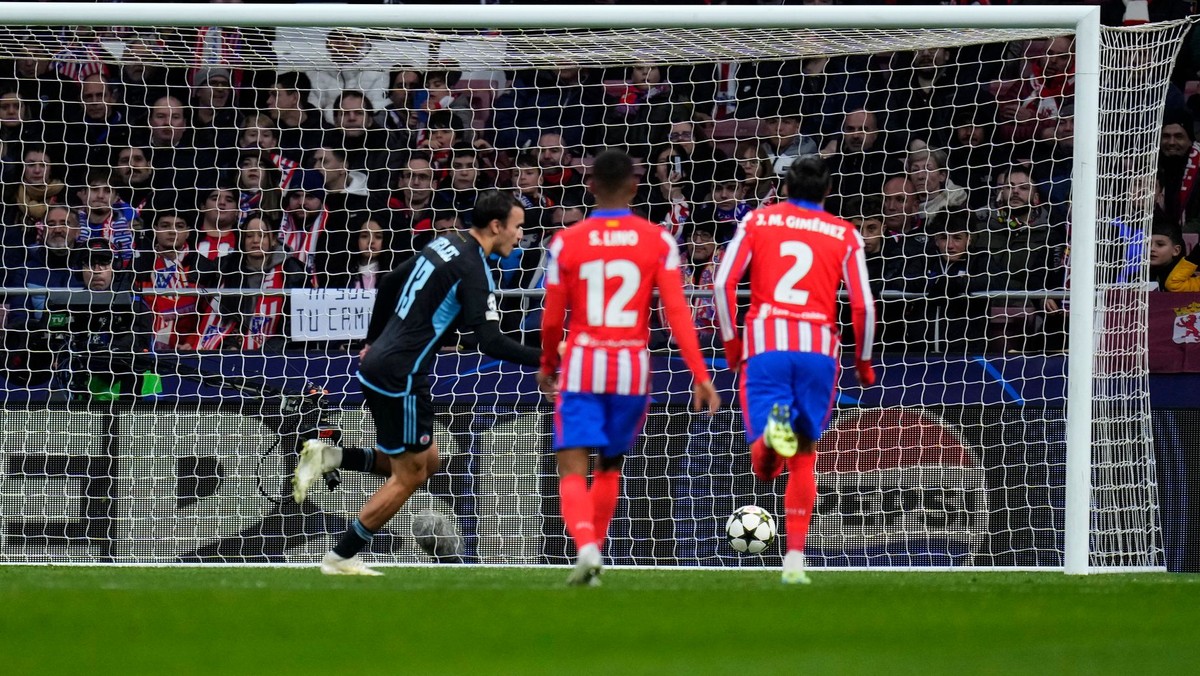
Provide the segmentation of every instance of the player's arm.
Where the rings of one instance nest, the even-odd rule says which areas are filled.
[[[752,244],[752,237],[748,227],[749,220],[755,216],[752,211],[740,222],[735,235],[727,247],[714,279],[714,301],[717,322],[725,348],[726,358],[729,367],[736,370],[741,363],[743,352],[738,332],[736,295],[738,286],[751,260]]]
[[[367,349],[381,334],[395,312],[399,294],[412,266],[407,264],[383,276],[377,289],[370,322],[365,340],[365,346],[360,356],[364,356]]]
[[[559,261],[562,245],[561,238],[555,237],[547,248],[547,262],[545,276],[545,291],[541,330],[540,378],[553,378],[560,364],[561,356],[558,349],[564,337],[566,313],[567,293],[561,279],[562,272]]]
[[[663,305],[665,317],[676,343],[679,347],[685,363],[693,375],[693,403],[697,410],[704,404],[712,415],[720,407],[720,398],[713,385],[700,351],[699,341],[693,321],[691,309],[684,295],[678,247],[668,233],[663,232],[662,236],[667,249],[666,258],[657,268],[655,282]]]
[[[539,362],[539,355],[538,351],[506,336],[501,331],[499,325],[500,318],[495,297],[488,286],[486,274],[490,274],[481,262],[479,265],[470,265],[459,285],[458,296],[462,309],[462,325],[464,330],[473,332],[478,340],[479,350],[490,357],[529,366],[537,366]]]
[[[875,322],[875,307],[874,300],[870,287],[861,235],[855,230],[853,241],[843,262],[843,277],[847,287],[856,342],[856,370],[860,384],[866,386],[874,383],[875,378],[872,363]]]

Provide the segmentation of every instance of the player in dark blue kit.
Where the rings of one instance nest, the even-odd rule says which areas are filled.
[[[398,269],[384,277],[377,294],[358,377],[376,428],[376,449],[342,449],[317,440],[305,442],[294,480],[294,498],[301,503],[310,487],[323,474],[336,468],[370,472],[387,477],[337,544],[322,560],[321,572],[332,575],[380,575],[363,563],[357,554],[368,545],[375,532],[384,526],[439,466],[438,449],[433,437],[433,415],[428,376],[438,350],[455,338],[455,330],[474,331],[481,350],[492,357],[537,367],[540,353],[501,334],[492,278],[486,259],[492,253],[507,257],[522,237],[523,209],[512,197],[495,189],[482,194],[476,202],[472,228],[438,237]]]

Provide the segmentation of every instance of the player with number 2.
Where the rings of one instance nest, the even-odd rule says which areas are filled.
[[[607,150],[597,155],[588,184],[598,204],[589,218],[558,234],[549,246],[539,383],[548,394],[558,390],[554,422],[553,447],[557,454],[562,516],[577,547],[577,563],[567,580],[570,585],[598,585],[605,536],[617,504],[622,461],[642,427],[647,412],[650,369],[648,345],[652,293],[657,287],[672,333],[693,376],[693,407],[714,413],[721,403],[704,363],[688,305],[683,294],[678,245],[664,229],[632,214],[628,206],[638,187],[631,157],[621,151]],[[590,490],[587,483],[590,452],[598,453]],[[568,311],[570,328],[565,345],[561,345]]]
[[[715,276],[717,317],[729,366],[741,370],[741,400],[754,475],[766,482],[780,476],[785,464],[790,472],[784,497],[787,552],[783,564],[783,583],[807,584],[803,551],[816,497],[815,444],[828,426],[837,379],[839,352],[836,300],[843,281],[848,292],[855,338],[857,380],[866,387],[876,379],[871,362],[875,304],[868,283],[862,238],[852,224],[824,212],[823,202],[831,187],[830,172],[821,158],[813,156],[797,159],[786,171],[787,201],[756,210],[743,218]],[[748,267],[750,271],[750,308],[745,317],[744,344],[738,334],[735,294]]]

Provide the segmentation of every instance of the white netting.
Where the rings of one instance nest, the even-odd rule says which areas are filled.
[[[883,387],[843,390],[818,465],[819,498],[807,549],[811,565],[1062,565],[1066,402],[1066,325],[1073,89],[1071,40],[1055,30],[460,30],[14,27],[0,30],[0,140],[3,156],[6,381],[0,456],[0,561],[316,561],[380,480],[344,472],[342,485],[296,506],[286,486],[300,440],[318,433],[352,447],[371,447],[374,433],[352,374],[378,277],[443,230],[469,225],[475,195],[491,186],[513,191],[528,205],[521,251],[495,264],[505,332],[536,341],[543,244],[554,230],[585,217],[590,203],[583,181],[597,149],[622,145],[638,158],[645,176],[634,208],[679,237],[704,348],[719,358],[710,299],[713,265],[741,214],[781,198],[778,175],[798,156],[820,152],[837,171],[829,208],[863,228],[880,307]],[[1100,133],[1098,327],[1093,564],[1160,565],[1146,390],[1144,260],[1128,261],[1130,238],[1145,238],[1150,196],[1131,206],[1128,196],[1154,173],[1163,90],[1183,25],[1107,33]],[[470,561],[565,563],[571,553],[562,529],[549,441],[550,414],[519,369],[480,358],[468,339],[438,359],[433,385],[443,469],[372,544],[371,558],[422,561],[410,537],[411,515],[427,507],[454,515]],[[629,462],[608,552],[616,563],[730,566],[776,564],[779,556],[739,557],[724,541],[724,520],[739,505],[754,503],[782,516],[782,487],[754,483],[736,407],[709,419],[684,411],[690,382],[665,333],[654,331],[656,403]],[[736,402],[732,378],[721,372],[724,399]]]

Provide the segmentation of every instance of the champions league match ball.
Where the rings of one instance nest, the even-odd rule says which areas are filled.
[[[739,508],[730,516],[726,524],[726,532],[729,539],[730,546],[739,553],[758,554],[766,550],[775,540],[777,533],[775,519],[770,513],[759,507],[752,505],[748,505]]]

